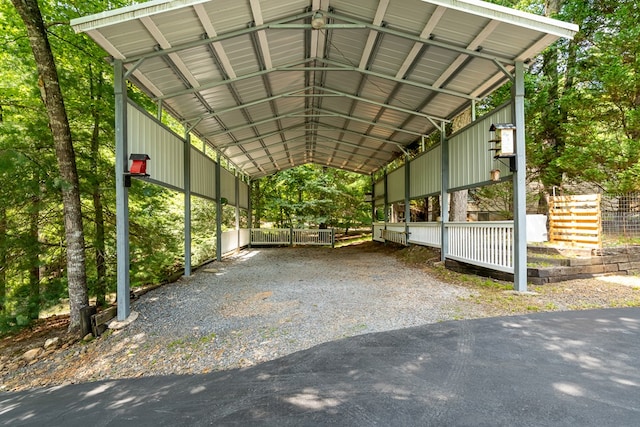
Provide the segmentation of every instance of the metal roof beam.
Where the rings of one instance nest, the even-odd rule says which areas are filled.
[[[387,124],[379,122],[375,122],[370,120],[365,119],[340,113],[325,109],[318,109],[318,111],[325,114],[314,114],[314,116],[319,117],[338,117],[356,121],[392,131],[396,131],[412,135],[422,136],[423,134],[421,133],[400,128]]]
[[[188,89],[165,94],[154,99],[155,100],[166,99],[189,94],[230,84],[240,81],[261,76],[276,71],[288,71],[291,67],[295,67],[312,61],[315,59],[308,58],[303,60],[297,61],[281,66],[275,68],[262,70],[226,80],[221,80],[212,82]]]
[[[385,165],[386,159],[371,156],[364,154],[353,153],[353,152],[344,150],[334,147],[328,147],[324,144],[329,143],[333,143],[333,141],[328,141],[320,140],[316,142],[323,148],[334,150],[348,155],[363,159],[374,159],[376,164],[379,166]],[[319,150],[316,149],[316,152],[328,156],[332,156],[341,160],[349,161],[351,157],[336,156],[335,153],[329,153],[325,151]],[[297,150],[292,153],[292,157],[303,155],[303,156],[308,157],[309,155],[305,147],[301,150]],[[253,157],[253,161],[257,161],[266,160],[269,156],[265,154],[265,155],[257,157]],[[252,160],[248,160],[238,165],[241,168],[250,163],[252,163]]]
[[[247,108],[253,106],[258,105],[276,100],[283,98],[296,96],[295,94],[314,88],[314,86],[309,86],[304,88],[298,89],[284,93],[279,95],[275,95],[268,97],[245,103],[231,107],[196,116],[190,117],[185,119],[185,121],[189,121],[193,120],[219,116],[223,114]]]
[[[363,53],[361,57],[359,68],[366,69],[371,55],[374,50],[374,46],[377,38],[378,37],[378,33],[372,30],[370,30],[367,41],[363,50]],[[373,23],[375,25],[381,25],[385,14],[389,4],[389,0],[380,0],[374,16]]]
[[[340,140],[335,138],[324,136],[318,136],[317,139],[322,141],[334,143],[354,148],[374,152],[379,154],[380,150],[366,146],[362,146],[357,144],[345,141]],[[302,138],[306,138],[308,135],[301,135],[301,136],[289,139],[287,141],[295,141]],[[353,153],[350,150],[349,153]]]
[[[358,72],[362,74],[400,83],[415,87],[445,94],[466,99],[479,101],[480,99],[467,94],[445,89],[400,78],[394,76],[362,69],[336,61],[318,58],[317,61],[336,67],[335,71],[339,71],[341,70]]]
[[[239,126],[219,132],[212,134],[205,135],[205,138],[209,139],[218,136],[227,134],[231,134],[237,131],[242,130],[281,119],[285,118],[294,117],[300,117],[299,114],[307,110],[297,110],[295,111],[264,119],[254,122]]]
[[[395,145],[403,148],[403,144],[387,139],[380,138],[364,134],[350,130],[338,127],[323,123],[318,123],[319,127],[323,127],[327,129],[333,131],[353,135],[370,140],[377,141],[382,143]],[[322,129],[318,129],[318,131],[322,131]]]
[[[147,59],[167,55],[173,53],[206,45],[207,44],[230,39],[267,29],[274,25],[283,24],[288,22],[301,20],[312,16],[314,11],[292,15],[279,19],[275,20],[270,23],[249,27],[239,30],[232,31],[212,37],[210,37],[181,44],[177,44],[170,48],[162,51],[150,52],[143,54],[131,56],[127,58],[123,58],[123,63],[127,64],[129,63],[136,62],[141,59]],[[74,26],[75,32],[84,31],[88,31]]]
[[[280,135],[286,132],[298,129],[298,128],[305,127],[307,123],[301,123],[296,125],[281,129],[275,131],[260,135],[260,138],[265,139],[273,136]],[[238,140],[231,143],[216,146],[217,149],[222,150],[233,147],[237,147],[247,143],[257,142],[257,137],[250,137],[242,140]]]
[[[358,101],[374,105],[388,109],[413,115],[425,118],[435,124],[434,121],[440,121],[443,119],[436,117],[421,112],[408,109],[392,105],[371,100],[362,96],[357,96],[346,93],[341,91],[331,89],[329,88],[323,87],[317,89],[330,92],[334,94]]]
[[[373,158],[369,156],[362,154],[354,154],[350,152],[346,154],[353,155],[357,158],[365,160],[371,160],[379,167],[383,166],[386,162],[385,159],[381,159],[376,157]],[[306,149],[305,151],[300,151],[292,155],[292,157],[300,156],[306,158],[308,163],[322,164],[320,159],[315,159],[315,155],[307,153]],[[332,157],[341,161],[348,162],[351,160],[349,157],[338,156],[334,153],[330,153],[322,150],[316,150],[315,152],[324,156],[328,158]],[[333,150],[335,148],[323,146],[321,141],[319,141],[321,148]],[[257,157],[254,159],[258,161],[266,159],[266,155],[261,157]],[[249,160],[239,165],[242,167],[246,164],[251,163]]]
[[[418,56],[421,50],[425,47],[424,43],[418,42],[416,41],[396,75],[397,78],[404,79],[408,73],[413,63]],[[423,29],[420,35],[420,39],[428,39],[447,9],[439,5],[429,19],[429,20]]]
[[[514,64],[512,59],[498,55],[486,54],[480,52],[469,50],[462,46],[457,46],[453,44],[432,39],[424,38],[398,30],[388,28],[381,25],[376,25],[349,17],[344,15],[328,13],[326,16],[339,20],[347,20],[351,23],[339,24],[327,24],[322,28],[333,29],[368,29],[382,33],[388,34],[423,44],[435,46],[443,49],[484,59],[489,61],[498,60],[505,64]],[[267,25],[269,29],[293,29],[312,30],[311,24],[280,24],[272,23]]]

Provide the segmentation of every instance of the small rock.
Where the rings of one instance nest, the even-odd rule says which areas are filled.
[[[43,349],[39,347],[29,350],[22,355],[23,359],[28,363],[29,363],[35,360],[40,354],[43,350]]]
[[[54,337],[46,340],[44,344],[44,349],[47,350],[51,349],[56,348],[60,345],[60,338],[58,337]]]
[[[91,341],[94,338],[92,333],[89,333],[83,337],[82,341],[87,342]]]

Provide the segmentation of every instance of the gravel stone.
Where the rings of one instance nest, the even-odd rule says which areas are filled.
[[[417,268],[408,267],[378,245],[332,249],[323,247],[263,248],[249,249],[200,269],[192,276],[150,291],[131,303],[131,309],[138,313],[137,320],[121,330],[110,330],[99,338],[83,344],[82,348],[59,349],[56,355],[41,361],[39,367],[46,373],[32,383],[22,383],[18,388],[118,378],[175,374],[195,374],[250,366],[330,341],[361,334],[383,331],[460,318],[463,309],[467,318],[470,314],[462,299],[470,295],[465,288],[440,282]]]

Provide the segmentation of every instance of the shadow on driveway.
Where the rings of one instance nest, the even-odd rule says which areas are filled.
[[[15,393],[0,393],[0,424],[5,425],[113,426],[242,425],[323,425],[368,426],[372,425],[467,426],[570,426],[637,425],[640,415],[640,308],[628,308],[554,313],[448,322],[394,331],[359,336],[328,343],[250,368],[193,376],[172,376],[96,382]]]

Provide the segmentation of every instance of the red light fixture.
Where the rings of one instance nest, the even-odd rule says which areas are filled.
[[[147,160],[150,160],[150,157],[146,154],[131,154],[129,159],[133,161],[130,168],[130,174],[134,176],[143,176],[147,177],[149,176],[146,172],[147,164]]]
[[[129,158],[132,162],[128,172],[124,172],[124,187],[131,187],[131,177],[134,176],[144,178],[151,176],[146,172],[147,168],[147,160],[150,160],[150,157],[146,154],[131,154]]]

